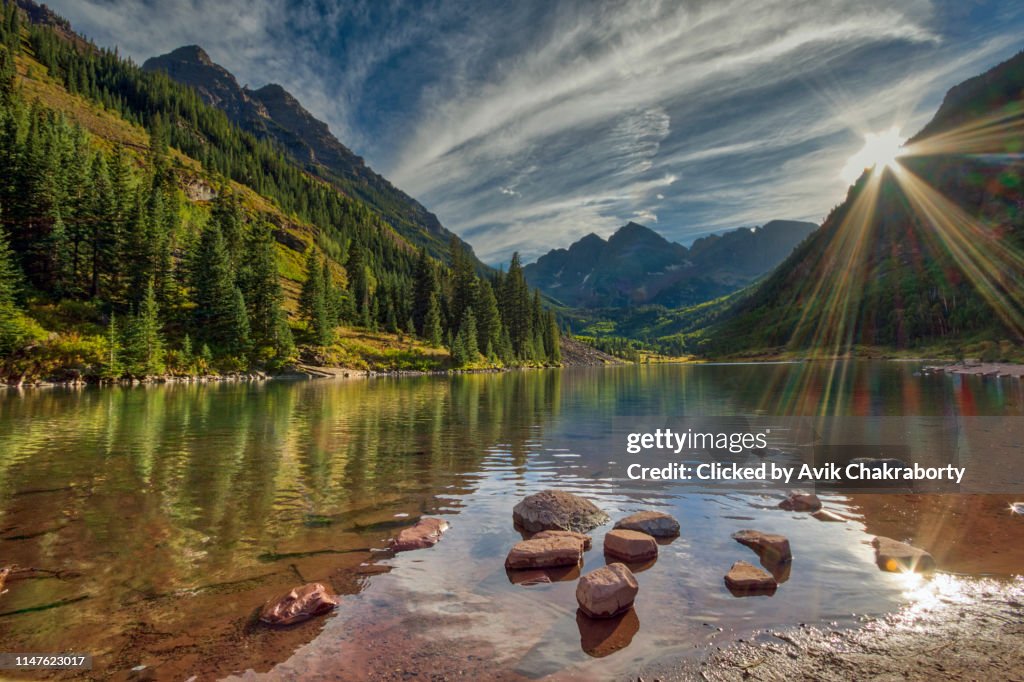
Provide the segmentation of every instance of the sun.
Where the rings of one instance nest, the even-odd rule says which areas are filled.
[[[840,174],[842,179],[849,184],[855,182],[866,169],[873,169],[880,170],[891,165],[903,152],[902,146],[907,139],[900,136],[900,130],[898,126],[894,126],[885,131],[865,134],[863,147],[847,161]]]

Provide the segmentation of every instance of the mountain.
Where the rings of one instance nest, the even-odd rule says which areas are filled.
[[[904,146],[905,153],[890,167],[866,171],[819,229],[747,296],[733,304],[720,321],[699,334],[703,349],[718,355],[777,349],[844,352],[857,345],[905,348],[935,348],[938,352],[975,353],[990,359],[1018,357],[1024,338],[1024,166],[1020,153],[1024,130],[1024,52],[949,91],[933,119]]]
[[[444,228],[434,214],[367,166],[364,160],[341,143],[330,131],[326,123],[317,119],[291,94],[280,85],[270,84],[255,90],[240,85],[234,75],[213,61],[200,46],[192,45],[178,48],[169,53],[148,59],[142,66],[143,70],[164,72],[176,81],[195,89],[206,103],[224,111],[231,121],[260,138],[273,140],[287,151],[304,169],[372,207],[404,237],[417,246],[426,246],[431,255],[444,259],[448,257],[449,242],[455,235]],[[481,262],[474,260],[478,269],[485,269]],[[465,249],[469,246],[458,240]]]
[[[587,308],[612,308],[652,303],[672,307],[691,305],[727,294],[748,284],[769,271],[789,254],[817,226],[811,223],[792,221],[772,221],[761,227],[740,229],[699,239],[689,248],[667,240],[656,232],[644,226],[631,222],[621,228],[606,241],[591,233],[566,249],[555,249],[524,268],[527,281],[552,298],[570,307]]]

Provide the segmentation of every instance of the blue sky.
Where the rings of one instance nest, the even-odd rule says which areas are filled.
[[[948,88],[1024,49],[1024,5],[1018,2],[829,0],[740,2],[623,2],[523,0],[512,2],[284,0],[49,0],[49,4],[98,44],[118,47],[137,61],[195,42],[249,86],[280,82],[374,168],[435,212],[446,226],[466,238],[487,263],[505,262],[515,249],[528,260],[591,232],[606,236],[631,219],[684,244],[706,233],[783,218],[820,221],[846,194],[841,168],[862,147],[864,135],[898,126],[907,138],[928,120]]]

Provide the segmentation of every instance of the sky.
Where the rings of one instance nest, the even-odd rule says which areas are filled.
[[[528,261],[592,232],[606,237],[628,221],[640,222],[685,245],[704,234],[786,218],[820,222],[846,195],[843,167],[863,148],[865,137],[895,130],[908,138],[927,122],[949,88],[1024,49],[1024,2],[875,0],[701,1],[688,2],[565,0],[387,2],[383,0],[48,0],[79,32],[140,62],[186,44],[197,44],[251,88],[274,82],[283,85],[367,163],[438,215],[444,225],[464,237],[486,263],[505,263],[516,250]]]

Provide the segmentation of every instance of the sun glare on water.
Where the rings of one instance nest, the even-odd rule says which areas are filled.
[[[906,139],[900,136],[899,127],[894,126],[888,130],[876,133],[869,133],[864,136],[864,145],[858,152],[849,159],[841,172],[841,176],[844,181],[851,184],[857,180],[865,169],[872,169],[880,170],[891,165],[903,151],[902,146]]]

